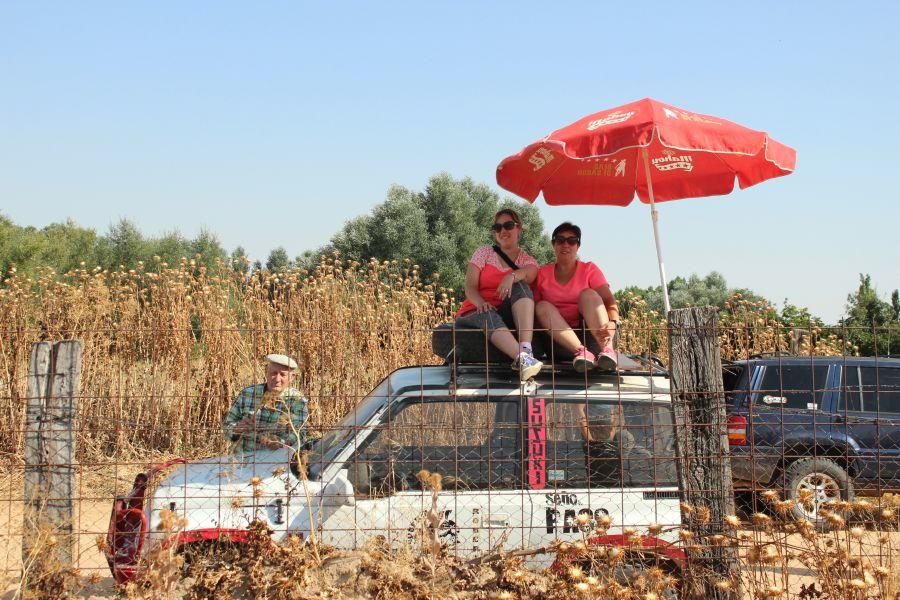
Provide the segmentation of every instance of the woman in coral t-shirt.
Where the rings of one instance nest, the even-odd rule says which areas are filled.
[[[617,356],[612,346],[612,339],[618,325],[619,314],[615,299],[603,273],[594,263],[578,261],[577,254],[581,240],[581,229],[570,222],[564,222],[553,231],[552,242],[557,261],[539,269],[535,284],[536,315],[540,324],[549,331],[554,341],[574,354],[573,366],[580,373],[596,367],[609,370],[616,369]],[[576,334],[573,328],[582,329],[582,321],[599,345],[600,353],[596,356],[588,350]]]
[[[491,245],[482,246],[475,251],[466,270],[465,283],[465,299],[457,314],[456,325],[462,328],[486,329],[491,343],[513,359],[513,368],[519,371],[522,381],[535,376],[544,365],[533,356],[531,344],[533,332],[534,308],[533,294],[529,284],[536,278],[538,262],[519,247],[518,241],[522,231],[521,219],[517,213],[510,209],[503,209],[496,213],[492,227],[498,248],[516,265],[515,269],[506,263]],[[519,334],[519,342],[512,334],[510,327],[515,327]]]

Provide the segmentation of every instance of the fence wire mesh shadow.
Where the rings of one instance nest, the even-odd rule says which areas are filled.
[[[669,366],[669,332],[665,326],[625,322],[618,337],[619,370],[575,372],[567,353],[545,340],[534,345],[545,367],[534,380],[521,383],[507,356],[498,356],[481,331],[444,330],[450,341],[432,340],[432,328],[384,330],[369,354],[327,343],[364,335],[360,327],[239,329],[111,331],[60,332],[83,340],[78,389],[70,391],[71,415],[56,414],[48,399],[66,394],[45,382],[44,404],[34,402],[35,374],[59,380],[61,371],[35,365],[32,350],[46,331],[4,332],[0,450],[5,454],[0,492],[0,572],[13,595],[22,579],[44,589],[68,585],[46,574],[65,572],[95,595],[114,595],[115,584],[158,570],[177,587],[184,572],[178,548],[246,547],[259,535],[284,548],[313,543],[319,553],[361,548],[395,562],[406,547],[412,556],[471,565],[503,553],[515,553],[527,569],[556,582],[559,594],[587,590],[601,598],[618,581],[644,593],[688,595],[683,580],[707,575],[724,595],[738,590],[746,597],[889,597],[896,592],[900,474],[900,358],[856,356],[844,329],[736,325],[724,319],[715,333],[722,358],[719,386],[706,394],[723,402],[725,420],[689,413],[692,427],[728,438],[722,455],[709,456],[679,445]],[[223,433],[223,419],[244,387],[266,381],[260,358],[271,351],[298,357],[300,365],[292,384],[308,399],[308,419],[299,431],[289,418],[260,419],[262,408],[276,410],[273,397],[261,394],[248,414],[254,424],[244,432],[260,447],[244,446]],[[729,463],[736,510],[720,516],[710,508],[717,490],[693,489],[695,502],[685,504],[679,464],[714,465]],[[726,547],[735,551],[740,564],[735,576],[709,575],[691,556]],[[268,586],[291,568],[287,558],[269,563]],[[871,330],[878,343],[897,344],[897,329]],[[525,593],[507,573],[488,586]],[[242,354],[228,348],[229,341],[242,340]],[[187,344],[191,352],[169,351]]]

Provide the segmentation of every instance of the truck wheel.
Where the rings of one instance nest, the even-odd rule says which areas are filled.
[[[844,469],[834,461],[824,458],[807,458],[791,463],[786,470],[786,478],[789,498],[796,503],[791,512],[795,518],[810,521],[822,530],[827,529],[827,523],[820,513],[820,506],[827,502],[841,500],[852,501],[855,495],[850,477]],[[800,500],[811,492],[806,502]]]
[[[627,559],[615,565],[612,574],[613,579],[618,583],[628,588],[633,588],[636,581],[640,578],[645,577],[650,567],[637,559]],[[679,587],[669,587],[662,590],[659,596],[665,600],[679,600],[681,596],[681,592]]]

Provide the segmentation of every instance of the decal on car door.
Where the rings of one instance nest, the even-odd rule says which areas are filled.
[[[545,489],[547,480],[546,433],[546,407],[544,398],[529,397],[527,410],[528,430],[528,484],[531,489]]]

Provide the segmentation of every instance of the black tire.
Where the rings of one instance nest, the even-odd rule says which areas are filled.
[[[788,498],[796,502],[791,514],[794,518],[811,522],[823,531],[828,529],[828,522],[819,515],[819,505],[824,502],[838,500],[853,501],[855,494],[851,479],[846,471],[835,461],[825,458],[806,458],[791,463],[785,471]],[[801,489],[813,489],[813,500],[805,505],[800,500]]]
[[[637,559],[627,559],[615,565],[612,575],[615,581],[620,584],[627,587],[633,587],[635,580],[645,575],[649,568],[647,564]],[[680,586],[666,588],[659,597],[668,600],[679,600],[681,596]]]
[[[602,564],[598,567],[597,563],[591,560],[584,560],[578,563],[586,574],[604,577],[610,577],[617,583],[625,587],[633,588],[636,579],[646,574],[652,564],[643,559],[636,556],[626,556],[611,568]],[[660,567],[669,574],[675,576],[677,580],[676,586],[665,589],[660,597],[666,600],[679,600],[682,596],[681,588],[682,583],[679,571],[674,565],[669,565],[667,561],[660,561]],[[604,562],[604,559],[599,559]]]

